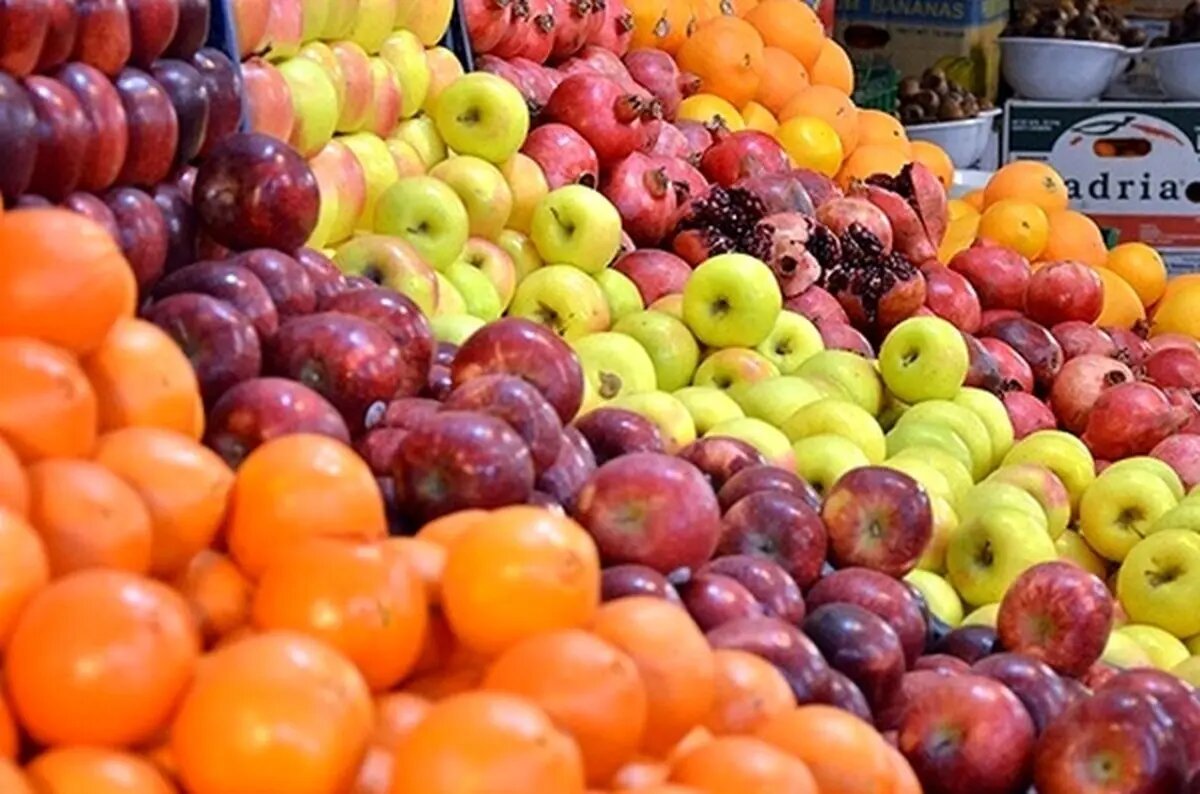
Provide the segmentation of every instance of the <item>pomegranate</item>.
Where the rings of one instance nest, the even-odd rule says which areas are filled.
[[[1014,431],[1014,438],[1018,440],[1040,430],[1056,429],[1057,425],[1054,415],[1048,406],[1032,394],[1022,391],[1008,391],[1001,396]]]
[[[1164,392],[1171,404],[1184,410],[1188,418],[1186,424],[1179,429],[1181,433],[1200,434],[1200,393],[1194,393],[1186,389],[1172,388],[1166,388]]]
[[[991,355],[999,370],[1001,381],[1001,389],[1008,391],[1021,391],[1032,392],[1034,388],[1034,376],[1031,367],[1019,353],[1006,343],[998,339],[986,338],[980,338],[979,342],[986,352]]]
[[[664,170],[671,181],[681,204],[693,196],[700,195],[707,190],[709,183],[700,172],[686,160],[676,157],[666,157],[654,155],[652,159],[656,165]]]
[[[1024,316],[1021,312],[1007,309],[985,309],[981,314],[981,321],[980,326],[984,327],[993,323],[1004,319],[1019,318]]]
[[[653,95],[661,104],[661,108],[664,118],[671,120],[675,119],[678,108],[683,99],[697,92],[700,87],[700,80],[694,75],[680,71],[673,57],[664,51],[653,49],[638,49],[624,54],[623,61],[631,77]]]
[[[832,350],[843,350],[855,353],[872,360],[875,355],[874,351],[868,339],[860,332],[852,326],[846,323],[828,322],[817,326],[825,347]]]
[[[526,58],[539,64],[545,64],[549,58],[555,42],[557,22],[554,6],[555,0],[528,0],[530,9],[528,25],[530,31],[524,40],[521,49],[514,55]]]
[[[819,327],[828,324],[849,324],[849,319],[841,305],[829,292],[818,286],[813,286],[800,295],[785,300],[785,308],[803,315]]]
[[[1064,428],[1077,435],[1086,428],[1088,415],[1104,389],[1134,380],[1133,372],[1126,365],[1108,357],[1086,354],[1067,361],[1056,378],[1050,392],[1050,404],[1059,422]]]
[[[1031,276],[1031,268],[1028,260],[1015,251],[1001,246],[985,242],[978,242],[957,254],[948,262],[948,267],[967,278],[975,289],[984,309],[1000,309],[1019,310],[1023,309],[1026,290]]]
[[[1200,434],[1181,433],[1164,439],[1151,450],[1150,454],[1171,466],[1180,477],[1187,489],[1191,489],[1200,483]]]
[[[796,175],[795,170],[784,173],[768,173],[739,180],[735,186],[749,191],[758,197],[764,204],[769,213],[784,212],[797,212],[811,216],[815,214],[815,209],[812,201],[802,182]]]
[[[671,229],[674,215],[678,207],[676,192],[665,169],[655,163],[654,159],[639,152],[632,152],[608,173],[601,191],[620,212],[624,228],[638,247],[656,247]]]
[[[1151,353],[1166,348],[1183,348],[1189,350],[1193,350],[1200,351],[1200,342],[1187,335],[1175,333],[1168,333],[1155,336],[1147,341]]]
[[[634,18],[623,0],[599,0],[594,3],[598,12],[599,21],[593,20],[594,26],[590,24],[587,44],[604,48],[619,56],[624,55],[629,49],[634,29]]]
[[[713,142],[713,135],[706,125],[692,120],[676,120],[673,125],[688,139],[690,149],[688,158],[698,164],[703,154]]]
[[[562,60],[576,53],[583,48],[587,38],[592,16],[592,0],[549,0],[555,20],[554,35],[550,55],[553,60]]]
[[[983,346],[982,342],[972,335],[967,333],[961,333],[967,346],[969,354],[969,368],[967,376],[964,382],[965,386],[983,389],[993,393],[999,393],[1003,387],[1003,381],[998,363],[993,355]]]
[[[515,57],[508,60],[511,67],[520,74],[524,83],[527,87],[530,95],[538,112],[545,106],[554,90],[563,77],[555,70],[521,57]]]
[[[676,232],[692,229],[704,229],[718,232],[737,242],[767,214],[764,203],[750,192],[740,188],[729,188],[719,185],[712,185],[703,193],[693,197],[679,210],[676,226]]]
[[[763,132],[752,130],[730,132],[722,129],[714,133],[714,144],[701,156],[700,169],[710,181],[730,187],[742,179],[772,173],[787,173],[790,169],[788,156],[778,142]]]
[[[608,51],[597,47],[587,47],[576,56],[562,63],[558,68],[563,77],[579,73],[595,73],[609,77],[618,83],[625,91],[638,97],[648,103],[655,101],[653,96],[643,87],[632,78],[620,58]]]
[[[930,169],[919,163],[909,163],[894,177],[877,173],[856,189],[886,214],[892,225],[896,249],[911,262],[923,262],[936,259],[938,247],[945,233],[948,222],[948,213],[945,189]]]
[[[525,73],[516,67],[508,60],[489,54],[482,54],[475,59],[475,66],[478,71],[490,73],[502,78],[517,88],[524,98],[531,113],[538,113],[544,104],[538,101],[537,92]]]
[[[646,123],[647,133],[641,149],[644,153],[668,157],[687,158],[691,151],[690,145],[686,137],[680,130],[669,122],[662,119],[654,119]]]
[[[691,266],[680,258],[668,252],[652,249],[633,250],[618,258],[612,265],[613,269],[627,276],[637,287],[644,303],[648,306],[664,296],[672,294],[681,294],[692,270]]]
[[[861,197],[839,197],[818,205],[817,219],[839,237],[845,234],[852,225],[858,225],[871,234],[882,247],[881,253],[886,254],[891,253],[893,240],[892,227],[886,215],[875,205]]]
[[[693,268],[714,256],[737,251],[737,245],[733,238],[717,230],[706,228],[702,229],[688,229],[677,232],[672,239],[672,252]]]
[[[1135,368],[1141,365],[1149,354],[1150,348],[1144,336],[1132,330],[1113,327],[1102,328],[1113,341],[1116,351],[1116,357],[1131,367]]]
[[[1091,268],[1077,262],[1059,261],[1044,265],[1031,275],[1024,301],[1025,313],[1030,319],[1048,326],[1065,321],[1076,320],[1088,323],[1094,322],[1103,310],[1104,288],[1099,275]]]
[[[934,265],[921,268],[926,280],[926,306],[936,315],[948,321],[965,333],[973,333],[979,329],[981,322],[981,311],[979,299],[974,289],[965,277],[941,265]]]
[[[1172,387],[1181,388],[1200,393],[1200,351],[1183,347],[1164,347],[1153,352],[1144,361],[1144,374],[1146,379],[1163,388]]]
[[[599,180],[599,164],[595,153],[586,140],[571,128],[563,124],[547,124],[531,130],[522,147],[521,151],[539,164],[551,190],[567,184],[576,183],[595,188]]]
[[[880,337],[890,329],[922,308],[926,295],[925,279],[919,270],[903,256],[895,252],[887,253],[882,243],[869,230],[854,222],[840,238],[840,255],[836,264],[826,269],[823,276],[823,285],[840,303],[854,325],[862,330],[868,330]]]
[[[603,169],[611,167],[640,147],[645,137],[646,104],[636,96],[623,91],[618,83],[607,77],[596,74],[576,74],[565,78],[555,90],[543,111],[543,117],[548,121],[564,123],[577,131],[593,148]]]
[[[1160,389],[1150,384],[1139,382],[1128,382],[1106,389],[1097,400],[1089,417],[1082,438],[1096,457],[1112,460],[1147,454],[1157,445],[1184,425],[1188,420],[1186,410],[1172,404]]]
[[[1062,367],[1064,358],[1062,348],[1046,328],[1024,317],[1014,317],[991,322],[982,328],[981,335],[1000,339],[1012,347],[1029,365],[1033,372],[1036,385],[1043,394],[1048,392],[1055,378]]]
[[[489,50],[489,54],[504,58],[512,57],[519,52],[527,35],[531,35],[531,31],[527,23],[530,16],[530,9],[529,0],[513,0],[510,18],[499,40]]]
[[[1117,348],[1110,335],[1101,329],[1087,322],[1073,320],[1059,323],[1051,328],[1051,332],[1063,349],[1065,359],[1069,360],[1078,356],[1088,354],[1113,357],[1117,356]]]
[[[841,188],[829,177],[819,172],[808,169],[794,169],[792,173],[804,188],[815,207],[819,208],[826,203],[843,196]]]
[[[837,261],[841,244],[829,229],[820,225],[810,217],[796,212],[784,212],[765,216],[744,239],[744,252],[759,259],[770,267],[776,278],[785,299],[800,295],[816,283],[822,272],[822,263],[809,248],[810,243],[818,250],[825,251],[831,261]]]
[[[474,51],[479,54],[485,54],[495,47],[504,37],[513,20],[513,0],[463,0],[462,11]]]

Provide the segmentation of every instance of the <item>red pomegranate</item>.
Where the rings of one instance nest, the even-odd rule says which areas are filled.
[[[683,99],[697,92],[700,87],[700,80],[693,74],[681,72],[672,56],[665,52],[654,49],[638,49],[625,54],[623,61],[631,77],[653,95],[661,104],[661,108],[664,118],[674,121],[679,106]]]
[[[548,121],[565,124],[579,133],[593,147],[602,168],[611,167],[640,147],[645,139],[648,110],[645,102],[638,97],[623,90],[615,80],[598,74],[575,74],[565,78],[555,90],[543,111],[543,118]]]
[[[1134,380],[1133,372],[1125,365],[1114,359],[1101,356],[1087,354],[1068,360],[1055,379],[1050,391],[1050,404],[1061,425],[1078,436],[1086,428],[1089,414],[1105,389]]]
[[[511,0],[464,0],[462,9],[472,46],[477,54],[485,54],[492,50],[504,37],[513,19],[513,4]]]
[[[639,152],[632,152],[607,173],[601,191],[619,211],[626,231],[638,247],[657,247],[672,227],[674,215],[678,207],[676,191],[667,172],[650,157]]]
[[[1186,409],[1173,405],[1158,387],[1142,382],[1128,382],[1105,390],[1096,402],[1087,421],[1082,438],[1096,457],[1114,461],[1128,457],[1147,454],[1159,443],[1182,427],[1189,419]]]
[[[629,49],[634,29],[634,18],[623,0],[599,0],[599,21],[595,23],[595,27],[589,26],[588,44],[604,48],[619,56],[624,55]]]
[[[540,164],[550,189],[555,189],[564,185],[576,183],[595,188],[599,181],[599,164],[595,152],[585,139],[574,130],[563,124],[547,124],[531,130],[520,151]]]

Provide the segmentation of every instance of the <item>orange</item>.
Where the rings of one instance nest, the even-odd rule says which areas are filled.
[[[189,794],[228,794],[232,792],[288,792],[292,794],[319,794],[347,789],[355,777],[373,729],[374,717],[369,691],[357,669],[349,660],[318,640],[291,632],[271,631],[234,642],[210,654],[182,702],[172,727],[171,748],[178,765],[180,782]]]
[[[415,729],[427,715],[432,707],[432,702],[419,696],[404,692],[394,692],[379,696],[375,701],[375,727],[371,740],[374,745],[392,750]]]
[[[692,19],[691,23],[693,27],[721,15],[734,15],[734,10],[728,0],[689,0],[689,8]]]
[[[633,758],[643,738],[647,716],[647,693],[634,661],[626,654],[598,637],[580,629],[546,633],[523,641],[502,653],[491,667],[483,683],[484,688],[523,696],[543,709],[558,728],[572,736],[580,747],[588,781],[596,785],[608,781],[617,770]]]
[[[91,454],[97,431],[97,399],[87,377],[74,358],[63,349],[26,337],[0,338],[0,434],[22,460],[27,461],[56,456],[79,456]]]
[[[609,782],[609,786],[616,791],[654,789],[658,786],[669,786],[667,782],[670,772],[670,768],[663,760],[640,757],[619,768]]]
[[[598,612],[592,629],[595,633],[629,655],[637,666],[646,688],[649,709],[647,727],[642,746],[650,753],[664,754],[706,717],[712,707],[715,689],[715,664],[712,650],[697,626],[681,607],[653,597],[628,597],[604,604]]]
[[[16,759],[20,748],[20,741],[19,730],[5,695],[0,691],[0,758],[7,760]],[[0,788],[0,792],[6,789]]]
[[[625,5],[633,17],[634,24],[631,41],[631,49],[646,48],[661,49],[674,54],[686,40],[692,13],[687,0],[626,0]]]
[[[1095,325],[1131,329],[1146,318],[1146,312],[1135,290],[1125,280],[1115,273],[1104,268],[1097,268],[1096,271],[1100,276],[1104,285],[1104,302],[1100,317],[1096,320]]]
[[[767,721],[794,708],[796,704],[794,695],[786,680],[776,667],[758,656],[739,650],[721,649],[714,651],[715,673],[715,692],[713,702],[704,725],[716,735],[752,733]]]
[[[419,656],[427,627],[427,608],[423,583],[401,558],[387,552],[382,545],[356,543],[330,538],[314,538],[277,554],[262,573],[252,604],[252,619],[259,629],[292,629],[320,639],[355,663],[372,691],[383,691],[392,687],[411,671]]]
[[[24,774],[13,762],[0,758],[0,790],[8,794],[36,794]],[[39,794],[45,794],[44,790]]]
[[[130,427],[102,435],[97,443],[95,460],[136,490],[148,509],[152,526],[152,551],[150,573],[159,577],[171,577],[181,571],[195,555],[210,545],[217,534],[225,515],[234,475],[226,463],[212,451],[187,436],[172,430],[144,427]]]
[[[1103,267],[1108,259],[1108,251],[1101,231],[1094,221],[1082,213],[1072,210],[1062,210],[1049,214],[1049,237],[1045,248],[1041,254],[1041,258],[1046,261],[1072,260],[1094,267]]]
[[[910,161],[905,151],[897,145],[860,144],[843,162],[837,177],[838,184],[845,190],[855,182],[864,181],[872,175],[883,174],[894,176]]]
[[[722,97],[736,107],[741,107],[755,98],[764,68],[764,45],[759,33],[747,22],[735,17],[723,16],[701,24],[679,50],[676,59],[680,69],[696,75],[701,80],[700,91]]]
[[[101,431],[133,426],[147,426],[176,430],[198,441],[203,435],[203,406],[198,400],[199,389],[195,374],[187,358],[170,337],[154,324],[138,319],[122,319],[115,324],[99,346],[81,362],[97,394]]]
[[[768,46],[763,49],[763,68],[755,100],[774,115],[778,115],[792,97],[810,84],[808,72],[795,56],[783,49]]]
[[[20,461],[12,447],[0,437],[0,509],[7,509],[21,516],[27,515],[29,504],[29,490],[28,479]]]
[[[97,567],[118,569],[136,573],[147,573],[151,561],[153,530],[149,511],[138,493],[107,468],[88,460],[57,458],[35,464],[28,469],[31,487],[30,522],[38,532],[44,544],[52,577],[58,577],[77,570]]]
[[[846,711],[823,705],[808,705],[799,707],[773,719],[758,730],[755,735],[804,762],[815,779],[821,794],[890,794],[894,778],[893,765],[884,740],[871,725]]]
[[[776,133],[777,140],[785,150],[796,167],[811,169],[830,177],[835,176],[841,168],[843,157],[842,143],[836,130],[821,118],[805,116],[796,116],[781,124]]]
[[[179,595],[161,583],[121,571],[93,570],[79,572],[52,583],[33,597],[15,625],[5,659],[5,681],[15,713],[32,738],[45,745],[81,744],[119,748],[147,742],[166,726],[195,672],[200,644],[187,605]]]
[[[891,762],[893,774],[893,785],[892,794],[923,794],[923,789],[915,773],[907,759],[893,746],[885,743],[885,748]]]
[[[353,785],[346,794],[389,794],[393,775],[394,763],[393,752],[373,744],[367,750],[361,763]]]
[[[135,755],[118,751],[84,747],[65,747],[52,749],[38,756],[27,767],[28,777],[39,793],[46,794],[73,794],[85,792],[89,794],[176,794],[177,790],[152,763]]]
[[[763,0],[745,15],[745,20],[758,31],[766,45],[787,51],[803,64],[806,69],[811,69],[816,62],[825,39],[824,29],[820,20],[807,3],[794,0]]]
[[[1167,286],[1168,276],[1165,264],[1160,254],[1151,246],[1139,242],[1121,243],[1109,251],[1104,267],[1119,275],[1133,287],[1144,307],[1152,307],[1163,295]]]
[[[843,48],[832,39],[826,38],[823,42],[817,58],[810,71],[810,82],[815,85],[822,85],[834,88],[849,96],[853,94],[855,85],[855,74],[851,60]]]
[[[338,537],[361,540],[380,540],[388,534],[382,496],[368,467],[350,447],[329,437],[313,434],[291,434],[270,440],[254,450],[237,471],[226,526],[226,537],[231,556],[248,576],[256,579],[274,557],[308,537]]]
[[[49,566],[43,544],[34,529],[20,516],[0,506],[0,652],[6,647],[18,617],[32,596],[49,581]]]
[[[100,343],[118,318],[133,316],[138,290],[132,270],[108,231],[93,221],[66,209],[25,209],[0,216],[0,332],[0,336],[31,336],[78,354],[88,352]]]
[[[777,131],[779,125],[773,114],[758,102],[751,101],[740,111],[747,129],[763,132],[773,137]]]
[[[405,562],[422,583],[427,603],[432,606],[440,604],[441,592],[441,584],[447,557],[447,550],[442,546],[431,541],[415,537],[392,537],[382,542],[386,551],[395,555]]]
[[[1036,259],[1046,247],[1050,233],[1048,217],[1038,204],[1029,201],[1014,199],[1003,199],[988,206],[984,211],[979,223],[978,236],[1015,250],[1030,260]]]
[[[1152,316],[1151,336],[1169,333],[1176,333],[1200,339],[1200,313],[1195,308],[1200,305],[1200,280],[1176,287],[1173,281],[1167,292],[1159,302]]]
[[[893,115],[874,109],[861,109],[859,113],[859,146],[871,145],[894,146],[907,153],[910,147],[909,139],[900,121]]]
[[[737,108],[725,100],[712,94],[700,93],[686,98],[681,102],[677,114],[677,118],[683,120],[690,120],[705,124],[722,124],[732,131],[739,131],[746,128],[745,122]]]
[[[1200,285],[1200,273],[1192,273],[1172,277],[1169,280],[1158,304],[1174,298],[1175,295],[1185,291],[1191,291],[1196,285]]]
[[[416,534],[416,538],[437,544],[447,550],[473,524],[489,515],[488,511],[478,509],[464,510],[437,518],[423,525]]]
[[[397,748],[391,794],[451,794],[478,788],[483,780],[488,790],[519,792],[553,792],[557,794],[583,794],[585,788],[583,766],[579,749],[568,736],[556,729],[547,715],[526,699],[505,693],[479,691],[456,695],[436,704]]]
[[[976,210],[981,213],[985,206],[985,195],[983,190],[977,189],[964,194],[961,199]]]
[[[690,751],[676,761],[671,772],[670,781],[697,786],[709,794],[740,794],[757,791],[779,794],[819,794],[813,775],[803,763],[785,752],[761,740],[747,736],[729,736],[717,738]]]
[[[733,15],[744,18],[749,12],[758,5],[759,0],[723,0],[723,6],[727,4]]]
[[[197,554],[171,583],[188,603],[205,643],[210,645],[248,623],[251,592],[251,584],[229,558],[217,551],[205,550]]]
[[[625,789],[618,789],[616,794],[649,794],[709,794],[705,789],[688,786],[665,783],[660,785],[654,785]]]
[[[844,156],[851,154],[858,144],[858,111],[848,96],[835,88],[821,85],[813,85],[801,91],[789,101],[779,115],[780,122],[785,122],[798,116],[813,116],[824,120],[837,132],[842,144]]]
[[[936,144],[926,141],[917,140],[911,142],[910,154],[913,161],[925,165],[937,178],[944,188],[949,189],[953,183],[955,168],[953,162],[945,150]]]
[[[1067,188],[1061,176],[1049,165],[1034,161],[1018,160],[1001,167],[989,180],[984,190],[984,207],[1005,199],[1013,199],[1035,203],[1047,213],[1068,209],[1069,197]]]
[[[496,654],[524,639],[546,631],[584,626],[594,617],[599,599],[600,564],[595,544],[585,530],[570,519],[539,508],[518,506],[494,511],[488,520],[474,525],[451,547],[443,576],[442,609],[455,636],[468,648],[482,654]]]

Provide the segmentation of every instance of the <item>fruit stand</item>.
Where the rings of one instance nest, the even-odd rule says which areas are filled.
[[[1200,792],[1200,276],[1171,271],[1188,261],[1195,141],[1185,135],[1187,107],[1070,109],[1038,96],[1003,102],[954,59],[901,73],[880,56],[888,25],[787,0],[0,0],[0,794],[1081,794]],[[996,48],[1136,44],[1120,18],[1088,2],[1021,17]],[[1179,182],[1118,171],[1089,179],[1075,139],[1098,157],[1172,157]],[[1185,8],[1155,55],[1161,72],[1200,27]],[[994,167],[972,170],[1002,126],[1008,155]]]

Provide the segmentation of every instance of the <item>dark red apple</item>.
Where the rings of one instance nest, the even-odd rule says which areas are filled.
[[[810,608],[835,603],[853,604],[869,611],[883,619],[897,634],[909,665],[913,664],[924,649],[927,628],[920,604],[912,591],[899,581],[880,572],[864,568],[843,568],[822,578],[808,591],[806,600]]]
[[[409,432],[405,429],[384,427],[379,427],[368,430],[354,442],[354,448],[376,477],[390,479],[392,464],[397,450]]]
[[[179,8],[178,22],[175,33],[164,54],[170,58],[189,59],[203,46],[208,36],[211,12],[210,0],[177,0]]]
[[[998,339],[1012,347],[1029,365],[1033,373],[1036,387],[1044,392],[1048,391],[1064,363],[1063,350],[1055,338],[1045,327],[1023,317],[1013,317],[994,321],[984,326],[979,333],[983,336]]]
[[[707,476],[714,490],[719,493],[722,488],[731,477],[742,469],[754,466],[766,465],[766,461],[760,452],[749,444],[735,438],[714,436],[698,439],[679,451],[677,456],[693,464]]]
[[[772,465],[760,464],[742,468],[726,481],[718,493],[718,500],[723,511],[729,510],[740,500],[754,493],[763,491],[780,492],[797,497],[814,509],[819,509],[821,500],[812,487],[792,471]]]
[[[948,264],[949,268],[964,276],[974,288],[984,309],[1002,309],[1021,310],[1024,306],[1025,294],[1032,274],[1029,262],[1017,252],[1003,246],[982,242],[978,242],[969,248],[956,254]]]
[[[89,144],[90,129],[88,119],[75,95],[61,82],[45,76],[32,76],[25,79],[25,86],[35,112],[37,120],[34,137],[37,147],[36,165],[27,189],[52,201],[60,201],[76,189],[82,176],[85,153]]]
[[[38,150],[38,117],[32,100],[29,95],[17,81],[7,74],[0,73],[0,148],[5,154],[4,168],[0,168],[0,193],[6,201],[12,202],[26,190],[33,176]]]
[[[762,606],[767,616],[776,617],[798,627],[806,614],[806,605],[797,582],[778,563],[759,555],[736,554],[718,557],[702,567],[699,572],[717,574],[734,580],[747,589]]]
[[[873,709],[882,706],[893,695],[905,671],[905,654],[898,636],[886,622],[874,613],[850,603],[829,603],[813,608],[804,621],[802,630],[816,644],[831,667],[847,676],[861,691]]]
[[[932,516],[929,498],[924,489],[906,474],[883,467],[869,466],[850,470],[826,494],[821,514],[828,531],[831,561],[838,567],[854,565],[870,568],[899,578],[914,567],[932,536]]]
[[[557,458],[562,444],[562,424],[553,408],[537,389],[517,376],[497,374],[472,379],[455,388],[445,400],[445,409],[463,411],[476,411],[494,416],[506,422],[525,442],[529,448],[536,473],[540,474],[553,465]]]
[[[765,610],[749,590],[733,578],[710,572],[699,572],[679,587],[680,596],[685,607],[696,623],[705,632],[734,620],[764,616]]]
[[[47,73],[60,66],[68,60],[74,48],[79,24],[77,5],[74,0],[48,0],[46,34],[39,53],[36,71],[40,73]]]
[[[1087,354],[1113,357],[1117,357],[1117,347],[1108,333],[1090,323],[1076,320],[1057,323],[1051,328],[1051,332],[1062,347],[1066,361]]]
[[[1180,678],[1165,671],[1146,668],[1140,668],[1120,671],[1102,687],[1102,692],[1112,690],[1143,694],[1153,698],[1175,725],[1177,738],[1182,742],[1187,760],[1188,768],[1194,772],[1200,768],[1200,697],[1192,686]]]
[[[45,41],[50,19],[50,5],[48,0],[3,0],[0,4],[0,71],[19,77],[30,74],[36,66]]]
[[[171,98],[163,87],[149,74],[133,68],[126,68],[120,72],[114,83],[126,113],[129,145],[118,180],[123,183],[148,186],[163,181],[169,173],[174,162],[179,142],[179,123]]]
[[[373,286],[364,289],[344,291],[321,304],[322,311],[338,311],[362,317],[378,324],[394,338],[400,348],[405,366],[397,396],[416,395],[427,381],[433,353],[433,334],[428,322],[414,302],[394,290]]]
[[[137,279],[139,288],[143,293],[157,283],[164,271],[169,242],[166,221],[159,206],[149,194],[132,187],[119,187],[110,191],[105,198],[106,204],[113,213],[119,232],[118,241]]]
[[[194,211],[191,206],[184,198],[179,188],[170,183],[161,183],[154,188],[153,197],[161,212],[167,229],[167,254],[164,268],[165,272],[172,272],[194,262],[196,258],[196,225]]]
[[[209,412],[206,424],[205,443],[235,468],[259,445],[274,438],[294,433],[310,433],[328,436],[349,444],[350,436],[347,426],[337,410],[323,397],[303,384],[288,379],[268,377],[244,381],[227,390]]]
[[[292,254],[296,260],[305,270],[314,289],[318,301],[318,305],[344,290],[345,282],[343,274],[331,260],[322,254],[310,248],[300,248]]]
[[[208,87],[210,111],[206,137],[201,148],[201,154],[210,154],[218,143],[237,132],[241,123],[243,110],[241,77],[237,66],[229,57],[219,50],[211,47],[206,47],[197,51],[191,58],[191,63],[203,76]]]
[[[975,673],[995,679],[1009,688],[1022,702],[1029,714],[1039,735],[1070,705],[1071,699],[1062,679],[1046,664],[1030,656],[1019,653],[999,653],[984,658],[975,663],[971,668]]]
[[[167,275],[154,287],[153,296],[157,299],[182,292],[200,292],[228,302],[251,321],[259,335],[261,341],[266,342],[274,336],[279,326],[278,313],[266,288],[258,277],[245,268],[229,262],[209,262],[195,263]]]
[[[851,713],[868,723],[873,723],[872,709],[861,689],[848,677],[837,669],[830,669],[828,685],[822,702]]]
[[[761,555],[778,563],[802,588],[810,586],[819,576],[824,563],[828,544],[825,528],[817,511],[799,497],[778,491],[760,491],[748,495],[737,501],[724,515],[718,552],[722,554],[742,554]]]
[[[558,455],[552,466],[539,475],[536,484],[539,491],[546,492],[569,511],[578,493],[596,469],[596,462],[593,454],[584,437],[572,426],[565,426],[563,432],[563,436]]]
[[[1001,650],[996,630],[989,626],[981,625],[967,625],[953,629],[933,647],[933,651],[957,657],[972,664]]]
[[[797,628],[789,623],[774,617],[754,617],[729,621],[706,634],[710,644],[714,649],[733,649],[748,652],[760,657],[772,664],[783,674],[800,705],[822,701],[827,697],[830,683],[830,668],[816,645]]]
[[[912,671],[937,671],[954,674],[968,672],[972,666],[962,659],[946,654],[923,654],[912,665]]]
[[[255,274],[267,289],[281,317],[310,313],[318,309],[315,291],[306,271],[294,258],[274,249],[261,248],[244,252],[232,258],[231,262],[245,268]],[[322,306],[322,310],[341,311],[346,309],[331,306]]]
[[[656,424],[634,412],[612,407],[600,407],[577,419],[574,424],[587,440],[598,464],[603,464],[612,459],[635,452],[665,452],[663,440]]]
[[[148,68],[163,55],[176,34],[180,20],[180,11],[179,0],[126,0],[129,9],[131,36],[131,62],[143,68]]]
[[[650,596],[657,597],[677,603],[681,601],[675,586],[662,574],[646,566],[630,564],[605,567],[601,576],[601,597],[603,601],[609,601],[630,596]]]
[[[1025,313],[1031,320],[1048,326],[1069,321],[1093,322],[1100,316],[1104,302],[1104,285],[1097,271],[1081,263],[1068,261],[1046,263],[1033,273],[1027,287],[1024,304]]]
[[[993,359],[998,370],[1002,388],[1007,391],[1018,390],[1032,394],[1035,384],[1033,372],[1028,362],[1015,350],[1005,342],[998,339],[988,338],[980,338],[979,343],[983,348]]]
[[[178,143],[175,158],[175,164],[184,164],[196,157],[207,134],[210,111],[210,104],[207,82],[193,66],[182,60],[164,59],[156,62],[151,69],[152,76],[162,87],[168,96],[176,114],[178,125]],[[175,0],[153,0],[158,3],[169,4]]]
[[[684,260],[668,252],[651,249],[641,249],[621,256],[612,265],[613,269],[626,275],[637,287],[645,305],[649,306],[660,298],[672,294],[682,294],[684,285],[690,277],[692,269]]]
[[[976,333],[980,325],[981,311],[980,300],[974,288],[966,277],[955,271],[941,265],[934,265],[921,268],[926,280],[926,296],[925,305],[937,315],[950,322],[964,332],[970,334]]]
[[[129,137],[127,114],[120,95],[108,77],[93,67],[78,62],[67,64],[58,73],[56,78],[74,94],[87,118],[90,132],[88,136],[79,185],[82,190],[102,191],[115,183],[127,156]]]
[[[1014,432],[1014,437],[1019,440],[1036,431],[1057,428],[1058,424],[1054,413],[1047,404],[1028,392],[1020,391],[1006,391],[1001,396]]]
[[[1192,391],[1200,391],[1200,352],[1194,348],[1178,347],[1166,347],[1154,351],[1144,360],[1145,378],[1163,388],[1183,388]]]
[[[127,63],[132,53],[132,30],[129,10],[126,0],[76,0],[78,24],[74,48],[71,59],[93,66],[110,77],[115,77]]]
[[[897,730],[910,706],[924,697],[925,693],[931,691],[944,679],[964,674],[967,670],[959,670],[945,664],[936,668],[918,669],[907,672],[903,675],[891,698],[883,707],[874,711],[874,724],[879,731],[892,732]]]
[[[369,410],[365,424],[368,428],[383,427],[398,429],[411,429],[442,408],[441,403],[430,399],[418,397],[402,397],[390,401],[385,404],[378,404]]]
[[[77,192],[71,194],[63,201],[62,206],[83,215],[100,224],[109,232],[113,239],[119,242],[120,234],[115,215],[102,199],[91,193]]]

